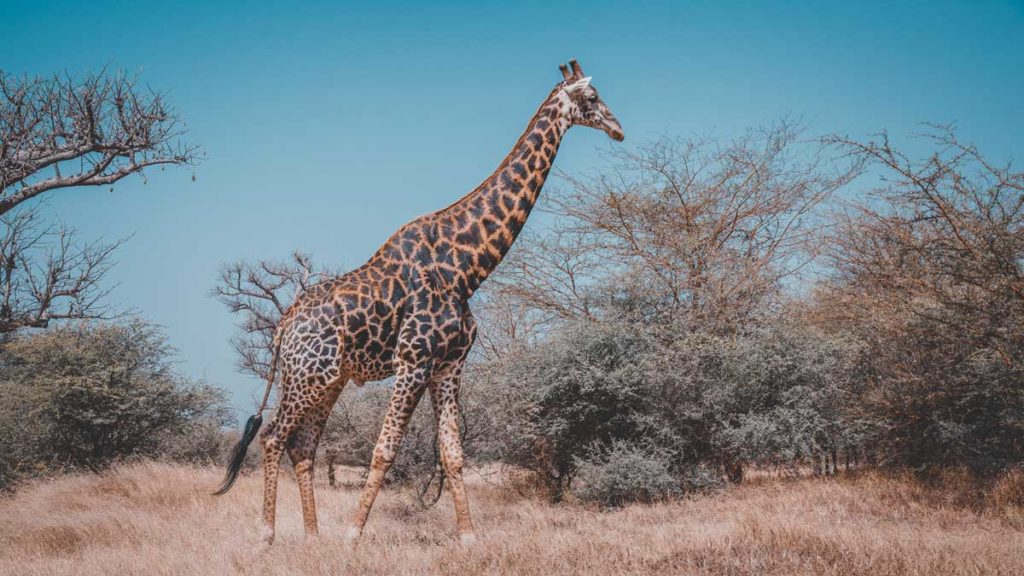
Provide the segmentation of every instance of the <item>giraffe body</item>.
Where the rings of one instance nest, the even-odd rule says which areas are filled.
[[[455,504],[458,529],[464,543],[474,538],[462,476],[463,457],[459,430],[458,381],[476,334],[476,325],[467,301],[503,258],[521,230],[536,201],[566,131],[576,123],[604,129],[613,139],[622,140],[622,129],[573,60],[571,73],[563,66],[564,79],[543,102],[519,140],[495,172],[476,189],[448,207],[416,219],[396,231],[363,267],[315,285],[301,294],[283,316],[275,336],[281,373],[280,404],[269,425],[260,434],[265,466],[264,541],[273,541],[278,470],[281,453],[287,451],[297,474],[307,535],[317,533],[313,486],[313,460],[324,424],[341,390],[351,380],[358,384],[395,376],[395,386],[374,453],[365,488],[348,533],[354,539],[361,532],[388,468],[393,463],[407,423],[424,392],[429,390],[435,414],[441,458]]]

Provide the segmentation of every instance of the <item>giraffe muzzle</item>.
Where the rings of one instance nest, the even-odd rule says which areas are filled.
[[[610,138],[618,142],[624,141],[624,133],[620,124],[616,118],[612,117],[606,117],[602,123],[602,128]]]

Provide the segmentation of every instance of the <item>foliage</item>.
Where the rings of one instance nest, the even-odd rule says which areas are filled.
[[[847,153],[862,157],[880,178],[880,185],[869,199],[840,216],[831,248],[836,277],[819,288],[814,312],[816,321],[825,328],[852,333],[867,343],[875,377],[869,381],[861,416],[879,421],[883,431],[877,450],[883,463],[917,469],[968,466],[978,473],[993,474],[1024,461],[1024,248],[1024,174],[990,162],[974,147],[960,142],[950,128],[934,127],[923,136],[934,152],[917,161],[898,149],[885,134],[878,141],[860,142],[835,137],[833,141]]]
[[[585,457],[579,458],[575,464],[578,471],[579,485],[574,492],[581,500],[595,502],[604,506],[613,507],[632,502],[650,502],[680,494],[682,487],[679,479],[672,471],[670,455],[663,451],[621,441],[615,441],[607,449],[598,444]]]
[[[860,347],[854,342],[838,338],[829,338],[798,326],[780,324],[739,337],[729,338],[691,334],[674,341],[657,358],[652,376],[665,397],[664,405],[683,418],[665,417],[668,422],[676,422],[678,436],[690,439],[690,452],[705,461],[717,462],[727,467],[739,463],[794,466],[812,463],[828,454],[834,462],[837,451],[855,448],[863,441],[861,429],[850,422],[849,412],[857,398],[857,388],[864,375]]]
[[[503,369],[494,370],[487,385],[496,390],[518,390],[517,400],[491,405],[494,435],[499,459],[534,471],[556,501],[573,483],[583,463],[602,478],[599,486],[612,486],[605,475],[624,468],[606,458],[609,454],[659,460],[675,478],[677,488],[700,465],[727,470],[738,481],[744,463],[795,468],[806,464],[832,473],[840,453],[848,456],[864,443],[869,433],[857,422],[854,410],[864,374],[861,348],[854,343],[786,324],[733,338],[693,333],[678,333],[671,327],[638,327],[615,323],[580,322],[553,333],[542,345],[508,359]]]
[[[670,455],[676,474],[692,463],[716,466],[737,482],[748,465],[833,473],[841,466],[878,465],[926,470],[969,466],[975,473],[993,474],[1024,462],[1024,174],[992,163],[948,128],[936,127],[924,136],[934,152],[920,161],[907,156],[885,136],[874,142],[828,137],[808,156],[786,123],[732,142],[667,139],[616,155],[609,169],[594,178],[566,177],[568,188],[556,191],[546,207],[556,215],[555,225],[525,238],[484,295],[485,369],[500,390],[522,390],[523,401],[495,404],[493,422],[508,422],[509,432],[499,433],[502,457],[536,471],[556,496],[570,485],[587,446],[607,450],[616,442],[644,441]],[[857,176],[879,179],[875,191],[853,203],[835,197]],[[608,333],[623,349],[596,363],[588,351]],[[813,292],[800,285],[805,269],[817,273]],[[639,337],[643,348],[624,352]]]
[[[6,412],[0,419],[0,435],[13,451],[5,451],[0,469],[4,486],[21,476],[39,474],[70,468],[101,469],[117,459],[134,456],[163,456],[202,461],[215,455],[219,449],[219,428],[230,420],[222,391],[206,384],[183,379],[174,372],[169,361],[171,351],[162,335],[153,327],[138,321],[124,324],[99,324],[66,326],[15,338],[4,345],[0,359],[0,408]]]
[[[618,439],[638,439],[653,430],[652,422],[646,422],[643,376],[638,360],[651,344],[642,335],[630,332],[622,326],[581,323],[568,328],[540,346],[508,360],[503,367],[490,373],[489,389],[497,391],[516,391],[508,403],[496,404],[490,408],[501,413],[493,415],[497,455],[503,461],[530,469],[536,473],[554,499],[559,500],[575,475],[577,463],[595,443],[602,444]]]

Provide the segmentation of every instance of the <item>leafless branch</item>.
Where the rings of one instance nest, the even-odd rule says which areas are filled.
[[[801,125],[785,120],[728,142],[705,139],[661,139],[653,143],[612,153],[610,168],[594,178],[560,175],[565,185],[548,193],[542,207],[556,218],[549,230],[526,238],[512,253],[494,280],[494,290],[552,318],[592,318],[610,308],[628,308],[632,314],[669,316],[700,324],[707,329],[732,331],[777,296],[786,281],[803,271],[817,256],[826,223],[819,207],[860,172],[862,162],[858,157],[838,162],[822,153],[820,144],[800,141]]]
[[[115,314],[101,302],[111,289],[101,287],[100,282],[113,265],[112,253],[125,241],[83,243],[77,240],[75,231],[63,224],[45,224],[40,214],[41,209],[37,206],[0,215],[3,226],[0,242],[0,333],[8,333],[21,328],[45,328],[53,320],[109,318]]]
[[[928,126],[921,136],[931,142],[935,152],[917,161],[896,148],[886,133],[866,142],[836,135],[827,141],[846,153],[869,162],[879,176],[879,186],[867,201],[848,206],[838,219],[831,254],[838,277],[823,298],[857,304],[841,308],[853,315],[861,315],[879,330],[903,331],[899,323],[905,312],[933,323],[948,323],[956,333],[1007,356],[1024,341],[1024,335],[1015,319],[1024,314],[1024,174],[988,162],[975,147],[961,142],[950,126]]]
[[[44,78],[16,77],[0,70],[0,214],[6,213],[19,204],[52,190],[83,186],[109,185],[131,174],[143,174],[146,168],[165,164],[182,165],[196,163],[200,154],[198,147],[183,142],[180,138],[184,132],[183,123],[166,101],[164,95],[138,85],[138,78],[124,73],[109,73],[105,71],[77,80],[65,74]]]

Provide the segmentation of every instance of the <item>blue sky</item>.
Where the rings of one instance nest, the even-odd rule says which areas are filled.
[[[489,174],[515,141],[536,106],[560,77],[556,65],[576,56],[624,126],[627,146],[665,134],[729,136],[788,114],[805,118],[813,134],[839,132],[861,137],[887,128],[899,141],[924,122],[956,122],[961,136],[1000,161],[1024,157],[1024,2],[604,2],[402,2],[348,3],[106,2],[3,1],[0,7],[0,67],[17,74],[81,73],[108,67],[137,72],[153,87],[166,91],[189,126],[189,140],[202,145],[208,158],[194,170],[151,171],[147,183],[135,178],[107,188],[52,194],[49,209],[91,238],[132,236],[109,279],[118,284],[111,301],[162,325],[179,354],[181,371],[227,387],[239,407],[248,410],[263,384],[235,373],[230,340],[234,319],[208,294],[220,264],[242,258],[282,258],[295,248],[310,252],[320,261],[343,267],[356,267],[403,222],[456,200]],[[600,169],[600,151],[612,145],[601,133],[579,128],[570,133],[555,164],[568,172]]]

